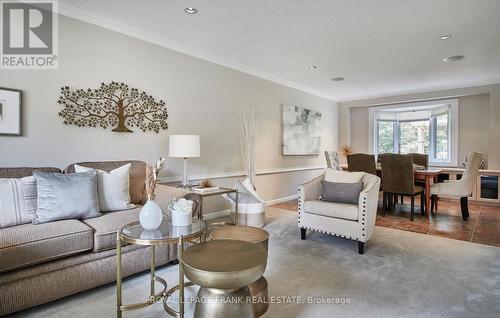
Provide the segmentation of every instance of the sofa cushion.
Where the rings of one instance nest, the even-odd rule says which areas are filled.
[[[113,170],[129,163],[131,164],[130,173],[130,194],[131,202],[137,204],[143,204],[145,201],[145,183],[146,163],[141,161],[106,161],[104,162],[87,162],[75,163],[79,165],[90,168],[97,169],[109,172]],[[65,173],[74,173],[75,171],[74,164],[72,164],[65,169]]]
[[[96,252],[114,248],[116,247],[116,233],[125,225],[132,222],[138,221],[139,216],[142,206],[138,206],[137,208],[119,211],[105,213],[101,217],[83,220],[84,223],[91,227],[94,231],[94,244],[93,251]]]
[[[91,228],[78,220],[64,220],[39,225],[27,224],[1,229],[0,230],[0,272],[4,272],[19,268],[60,258],[93,249],[93,234]]]
[[[351,204],[339,203],[326,202],[319,200],[312,200],[310,201],[306,201],[304,205],[304,211],[307,213],[329,217],[357,221],[358,219],[358,205]]]
[[[143,206],[137,206],[136,208],[126,210],[110,212],[104,214],[98,218],[88,219],[82,221],[94,230],[94,252],[98,252],[116,247],[116,233],[124,226],[129,223],[138,221],[140,211]],[[164,210],[169,201],[175,198],[180,198],[191,192],[179,188],[158,184],[155,190],[156,197],[155,201]]]

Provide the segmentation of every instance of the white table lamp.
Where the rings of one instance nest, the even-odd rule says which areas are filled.
[[[188,186],[187,167],[187,158],[200,157],[200,135],[169,135],[169,157],[176,158],[184,158],[184,172],[182,186],[187,187]]]

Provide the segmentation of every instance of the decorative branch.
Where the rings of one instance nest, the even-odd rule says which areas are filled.
[[[241,135],[240,147],[241,153],[243,158],[244,166],[247,176],[250,180],[252,185],[255,187],[255,180],[256,172],[255,167],[256,145],[256,141],[257,135],[258,125],[253,109],[247,106],[240,107],[239,117],[240,125],[240,137]]]

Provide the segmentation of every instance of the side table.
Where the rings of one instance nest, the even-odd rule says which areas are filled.
[[[191,196],[195,195],[199,198],[197,210],[197,215],[198,219],[203,219],[203,199],[207,197],[218,196],[233,193],[235,193],[235,205],[234,220],[232,217],[231,223],[219,222],[214,222],[209,224],[214,225],[238,225],[238,213],[239,193],[237,189],[227,188],[223,187],[219,187],[218,189],[208,192],[203,193],[195,191],[191,188],[186,188],[179,186],[181,188],[190,192],[185,198],[192,200]]]
[[[117,318],[122,318],[122,311],[134,310],[146,307],[162,300],[165,311],[172,316],[181,318],[184,317],[184,287],[192,285],[190,282],[184,284],[184,274],[181,261],[179,264],[179,283],[168,290],[166,281],[155,274],[156,264],[155,246],[177,245],[178,257],[182,255],[184,244],[187,242],[196,243],[197,239],[200,243],[205,241],[207,228],[204,220],[193,219],[193,225],[177,227],[171,224],[168,218],[164,217],[163,221],[158,229],[151,231],[144,230],[138,221],[127,224],[121,230],[117,232],[116,260],[117,302]],[[151,264],[150,273],[150,293],[147,300],[143,302],[131,304],[122,304],[122,282],[121,253],[122,243],[126,243],[142,245],[150,247],[150,260]],[[179,310],[177,311],[167,305],[166,299],[172,295],[177,289],[179,292]],[[160,283],[163,287],[161,292],[155,294],[155,282]]]

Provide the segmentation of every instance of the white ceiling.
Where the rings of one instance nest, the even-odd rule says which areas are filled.
[[[236,0],[106,0],[59,0],[60,13],[90,22],[255,75],[335,100],[350,100],[378,96],[496,83],[500,83],[500,0]],[[441,62],[442,58],[452,55],[466,55],[465,60],[449,63]],[[184,14],[184,7],[196,7],[200,12],[195,15]],[[452,38],[445,41],[438,39],[443,34],[453,34]],[[336,76],[346,77],[343,82],[334,82],[330,79]],[[318,65],[317,69],[309,70],[308,65]]]

